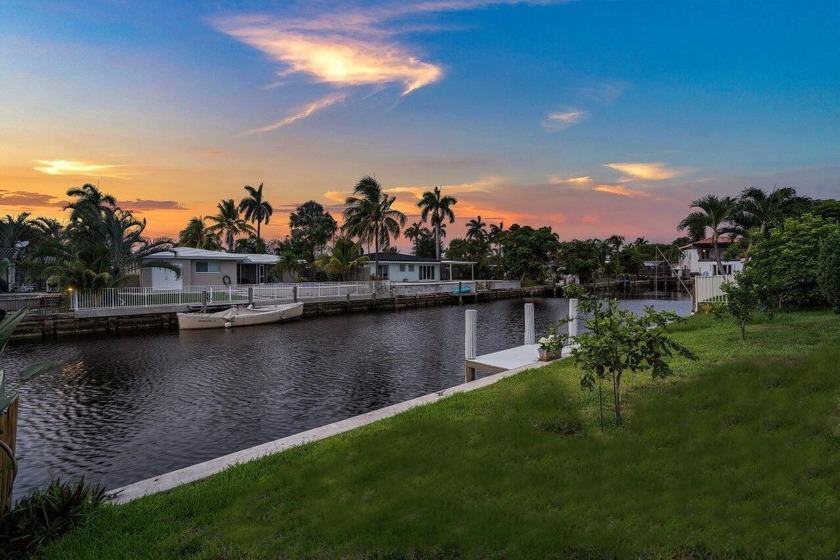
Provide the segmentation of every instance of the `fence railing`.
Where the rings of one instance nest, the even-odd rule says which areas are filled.
[[[518,289],[522,286],[519,281],[505,280],[465,280],[461,281],[429,282],[417,282],[391,283],[391,293],[396,296],[411,296],[450,293],[457,292],[459,286],[462,290],[469,287],[469,292],[500,290]]]
[[[696,276],[694,279],[694,312],[698,310],[700,304],[705,303],[724,302],[728,301],[722,289],[723,283],[735,283],[736,279],[735,275],[716,275],[714,276]]]
[[[366,282],[309,283],[220,286],[187,286],[180,289],[138,288],[111,288],[100,290],[72,292],[71,305],[72,310],[133,307],[148,307],[203,304],[205,296],[207,304],[240,304],[249,302],[251,297],[256,301],[293,301],[299,299],[327,299],[351,296],[370,296],[374,293],[387,293],[390,287],[387,282]]]

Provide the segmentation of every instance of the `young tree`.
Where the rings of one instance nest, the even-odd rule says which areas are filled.
[[[581,385],[592,390],[598,380],[606,379],[612,382],[616,425],[622,425],[621,404],[621,384],[624,374],[650,370],[654,378],[667,376],[673,373],[666,359],[676,354],[689,359],[696,359],[696,355],[683,345],[668,336],[666,329],[668,323],[682,319],[674,313],[667,311],[657,312],[651,307],[646,307],[644,315],[638,316],[627,310],[621,309],[616,299],[601,300],[579,292],[575,294],[580,298],[579,311],[586,317],[587,331],[573,338],[577,347],[572,350],[573,359],[582,369]]]
[[[742,338],[742,340],[746,340],[746,325],[752,321],[759,303],[759,299],[752,273],[748,271],[736,274],[736,282],[732,283],[728,282],[722,285],[722,290],[727,295],[726,312],[735,319],[739,326]]]

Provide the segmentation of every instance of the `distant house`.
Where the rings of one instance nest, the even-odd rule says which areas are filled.
[[[672,268],[670,264],[667,260],[648,260],[643,263],[644,265],[639,274],[640,277],[649,278],[665,278],[673,276]]]
[[[441,279],[441,262],[433,258],[420,257],[399,253],[380,253],[378,257],[379,270],[376,270],[376,253],[365,254],[371,261],[362,267],[361,271],[356,275],[356,279],[369,279],[372,275],[376,275],[382,279],[398,282],[433,281]]]
[[[682,246],[683,257],[680,261],[679,268],[682,276],[697,276],[728,275],[743,270],[743,263],[741,259],[731,260],[724,260],[724,253],[739,240],[733,236],[720,235],[718,239],[718,248],[721,258],[722,270],[718,270],[717,259],[713,241],[711,237]]]
[[[261,284],[267,281],[268,270],[278,262],[279,257],[275,255],[230,253],[185,247],[175,247],[170,250],[155,254],[144,260],[149,261],[166,261],[181,269],[179,277],[174,271],[163,268],[144,268],[142,272],[141,286],[162,289],[179,289],[185,286],[197,286],[206,285],[217,286],[235,284]]]

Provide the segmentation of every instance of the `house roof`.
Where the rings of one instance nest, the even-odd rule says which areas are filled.
[[[413,255],[398,253],[386,253],[380,252],[378,255],[378,260],[380,264],[385,263],[412,263],[435,264],[440,263],[436,259],[427,257],[420,257]],[[376,253],[369,253],[365,255],[373,262],[377,260]]]
[[[704,247],[714,247],[713,237],[707,237],[707,238],[697,241],[688,244],[680,247],[680,249],[686,249]],[[721,247],[730,245],[737,242],[739,238],[733,235],[720,235],[718,238],[718,246]]]
[[[278,255],[266,254],[257,254],[231,253],[186,247],[173,247],[172,249],[155,254],[148,257],[149,259],[160,260],[170,260],[174,259],[185,260],[220,260],[233,261],[254,264],[275,264],[279,259]]]
[[[19,249],[11,247],[0,247],[0,260],[7,259],[11,262],[14,262],[17,258],[19,254]]]

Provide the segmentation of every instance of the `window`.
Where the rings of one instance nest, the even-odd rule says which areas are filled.
[[[400,264],[399,267],[400,272],[405,272],[406,270],[406,265],[404,264]]]
[[[413,264],[409,264],[408,267],[408,271],[413,273],[415,265]]]
[[[195,261],[195,273],[219,273],[221,269],[220,261]]]
[[[419,280],[435,280],[435,266],[431,265],[419,265]]]
[[[380,279],[387,280],[389,277],[389,265],[379,265],[378,270],[378,275]]]
[[[703,260],[709,259],[709,250],[707,249],[704,249],[700,250],[700,259],[704,259]]]

